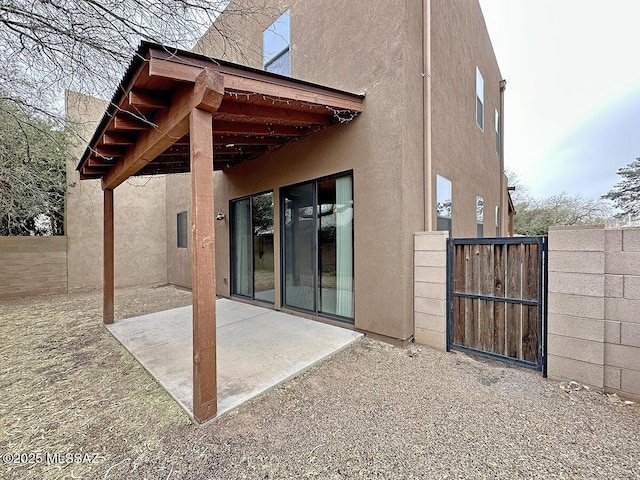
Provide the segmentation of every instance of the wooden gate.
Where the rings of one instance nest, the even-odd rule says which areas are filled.
[[[447,278],[447,349],[466,350],[510,361],[542,371],[546,376],[546,295],[547,273],[547,237],[510,237],[506,238],[486,238],[452,239],[448,241]]]

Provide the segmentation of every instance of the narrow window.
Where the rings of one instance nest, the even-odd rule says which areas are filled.
[[[495,217],[496,233],[496,237],[500,237],[501,236],[500,231],[500,208],[501,207],[497,206],[495,208]]]
[[[437,219],[436,224],[436,229],[440,231],[448,231],[451,238],[452,234],[452,184],[450,180],[442,176],[438,175],[436,177],[436,195],[437,199],[436,208],[436,215]]]
[[[288,10],[263,32],[263,65],[265,71],[287,76],[291,75],[290,35],[290,11]]]
[[[482,239],[483,235],[484,209],[484,202],[483,197],[476,196],[476,214],[477,220],[476,218],[477,228],[477,237]]]
[[[484,131],[484,83],[483,78],[478,67],[476,67],[476,121],[479,127]]]
[[[187,213],[188,212],[184,211],[177,214],[177,248],[187,248]]]
[[[495,129],[496,143],[495,147],[498,154],[500,154],[501,139],[500,134],[500,118],[499,114],[497,110],[495,110]]]

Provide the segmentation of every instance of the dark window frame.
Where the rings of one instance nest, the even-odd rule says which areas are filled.
[[[176,242],[177,248],[188,248],[188,211],[177,212],[176,219],[176,224],[177,228],[176,237]]]

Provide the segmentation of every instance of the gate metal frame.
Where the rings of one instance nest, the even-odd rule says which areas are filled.
[[[446,299],[447,309],[446,351],[457,350],[495,359],[540,371],[546,379],[547,375],[547,341],[548,321],[547,316],[548,254],[548,237],[543,236],[535,237],[509,237],[487,238],[448,238],[447,243],[447,265],[446,269],[447,283]],[[531,306],[537,306],[538,316],[538,362],[535,363],[506,356],[453,343],[454,325],[453,311],[454,297],[475,299]],[[495,245],[497,244],[505,245],[522,244],[537,244],[539,260],[538,273],[538,301],[533,301],[515,298],[465,293],[454,291],[454,273],[455,245]]]

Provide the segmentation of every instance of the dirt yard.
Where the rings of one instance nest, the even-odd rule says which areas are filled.
[[[51,479],[74,478],[100,479],[305,478],[640,478],[640,406],[581,387],[545,380],[537,373],[463,355],[418,348],[401,349],[365,339],[296,379],[202,427],[195,427],[173,401],[101,325],[101,296],[94,293],[51,296],[0,302],[0,477],[10,479]],[[170,287],[124,289],[116,292],[116,318],[123,318],[189,304],[190,293]]]

